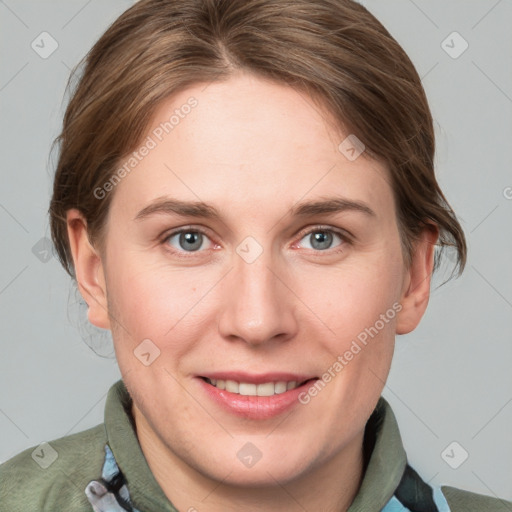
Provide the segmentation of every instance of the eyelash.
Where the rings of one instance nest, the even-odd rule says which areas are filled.
[[[345,245],[352,243],[351,237],[347,232],[336,229],[329,226],[317,225],[312,228],[302,231],[297,235],[300,241],[306,236],[316,232],[332,233],[336,235],[341,239],[342,243],[333,249],[319,250],[310,249],[317,253],[323,253],[336,254],[341,252],[345,249]],[[186,226],[166,234],[160,243],[165,246],[166,250],[179,257],[184,258],[190,258],[197,252],[203,252],[201,251],[184,251],[171,248],[168,242],[174,236],[183,233],[187,233],[191,232],[195,233],[199,233],[209,238],[208,233],[204,230],[200,228],[191,226]],[[189,254],[189,256],[185,256],[184,254]]]

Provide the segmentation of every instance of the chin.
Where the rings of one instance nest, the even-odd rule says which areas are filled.
[[[214,468],[215,473],[207,475],[214,480],[222,481],[222,484],[243,487],[251,487],[255,488],[274,487],[277,485],[285,485],[294,480],[302,476],[303,472],[300,467],[287,461],[286,463],[279,461],[268,461],[259,460],[253,467],[246,467],[237,460],[231,467],[227,466],[225,473],[220,473],[218,466]]]

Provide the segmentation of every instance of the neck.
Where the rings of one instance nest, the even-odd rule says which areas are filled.
[[[187,464],[169,449],[152,430],[140,411],[133,404],[132,413],[135,421],[139,443],[153,475],[165,494],[177,510],[196,512],[237,512],[242,511],[261,512],[271,510],[286,510],[290,512],[304,512],[304,510],[321,510],[327,512],[345,512],[353,501],[359,489],[364,473],[364,459],[363,450],[364,430],[356,435],[345,448],[318,467],[306,471],[296,478],[283,484],[274,479],[267,485],[233,485],[224,480],[215,480]]]

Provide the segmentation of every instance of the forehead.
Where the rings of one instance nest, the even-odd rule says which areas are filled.
[[[336,194],[347,198],[371,203],[374,210],[383,212],[394,205],[388,172],[382,164],[367,157],[364,152],[356,159],[338,146],[349,136],[334,128],[335,123],[310,97],[288,86],[264,80],[249,74],[239,74],[225,81],[194,85],[163,101],[156,109],[148,131],[138,147],[137,156],[131,155],[120,164],[128,171],[116,187],[112,208],[121,206],[130,212],[164,196],[210,203],[227,213],[244,210],[262,215],[262,209],[280,214],[279,207],[289,208],[300,200]]]

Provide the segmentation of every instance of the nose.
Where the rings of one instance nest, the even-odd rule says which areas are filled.
[[[271,343],[281,342],[293,338],[297,332],[296,308],[299,301],[293,292],[286,278],[286,269],[273,260],[269,253],[264,251],[255,261],[249,263],[235,253],[234,258],[234,268],[227,274],[222,291],[224,299],[219,320],[219,332],[226,339],[233,340],[241,340],[252,346],[266,346]]]

